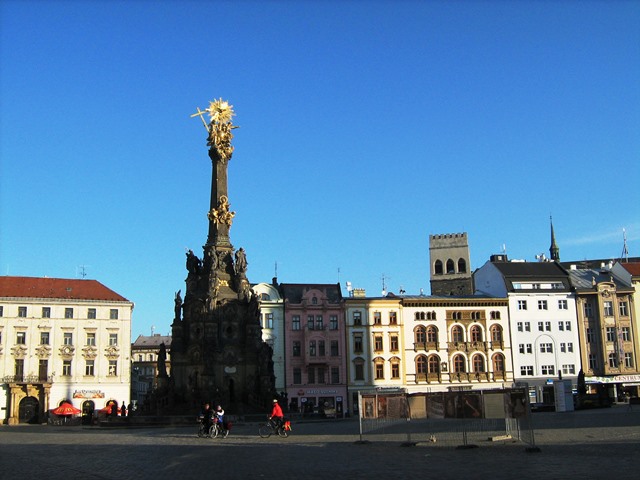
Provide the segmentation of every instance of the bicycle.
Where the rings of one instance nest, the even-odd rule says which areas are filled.
[[[209,425],[208,427],[202,422],[200,422],[197,435],[201,438],[203,437],[212,438],[214,435],[214,431],[217,436],[217,432],[214,424]]]
[[[283,421],[283,425],[278,425],[273,421],[269,418],[266,423],[259,425],[259,436],[262,438],[268,438],[272,435],[277,435],[284,438],[288,437],[289,433],[291,429],[288,421]]]
[[[230,432],[230,428],[227,428],[219,422],[216,421],[212,426],[211,429],[212,429],[211,436],[212,438],[216,438],[219,436],[226,439]]]

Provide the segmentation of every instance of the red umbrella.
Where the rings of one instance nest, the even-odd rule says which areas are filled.
[[[58,407],[54,409],[51,410],[51,414],[52,413],[56,415],[75,415],[81,413],[81,410],[75,407],[69,403],[65,402]]]

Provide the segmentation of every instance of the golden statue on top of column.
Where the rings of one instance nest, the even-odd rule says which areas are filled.
[[[231,158],[234,148],[231,143],[233,137],[232,130],[239,127],[232,125],[232,118],[235,114],[233,110],[233,106],[221,99],[210,102],[209,107],[203,111],[198,107],[197,112],[190,117],[199,116],[209,133],[207,145],[212,147],[217,151],[220,161],[226,162]],[[203,117],[207,112],[211,121],[207,124]]]

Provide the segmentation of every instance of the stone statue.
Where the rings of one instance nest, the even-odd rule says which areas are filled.
[[[175,295],[174,304],[175,302],[175,319],[179,320],[181,317],[181,311],[182,303],[181,290],[178,290]]]
[[[244,250],[242,247],[236,251],[235,256],[235,270],[237,274],[244,274],[247,269],[247,264],[246,255]]]
[[[201,260],[194,254],[192,250],[188,250],[186,254],[187,259],[186,262],[186,267],[189,273],[198,274],[201,266]]]
[[[163,341],[160,345],[160,350],[158,354],[157,366],[158,374],[158,378],[167,378],[166,363],[166,347]]]

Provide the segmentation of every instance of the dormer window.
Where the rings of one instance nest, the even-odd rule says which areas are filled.
[[[318,300],[317,297],[314,296],[312,299],[312,303],[313,305],[317,305],[318,304]]]

